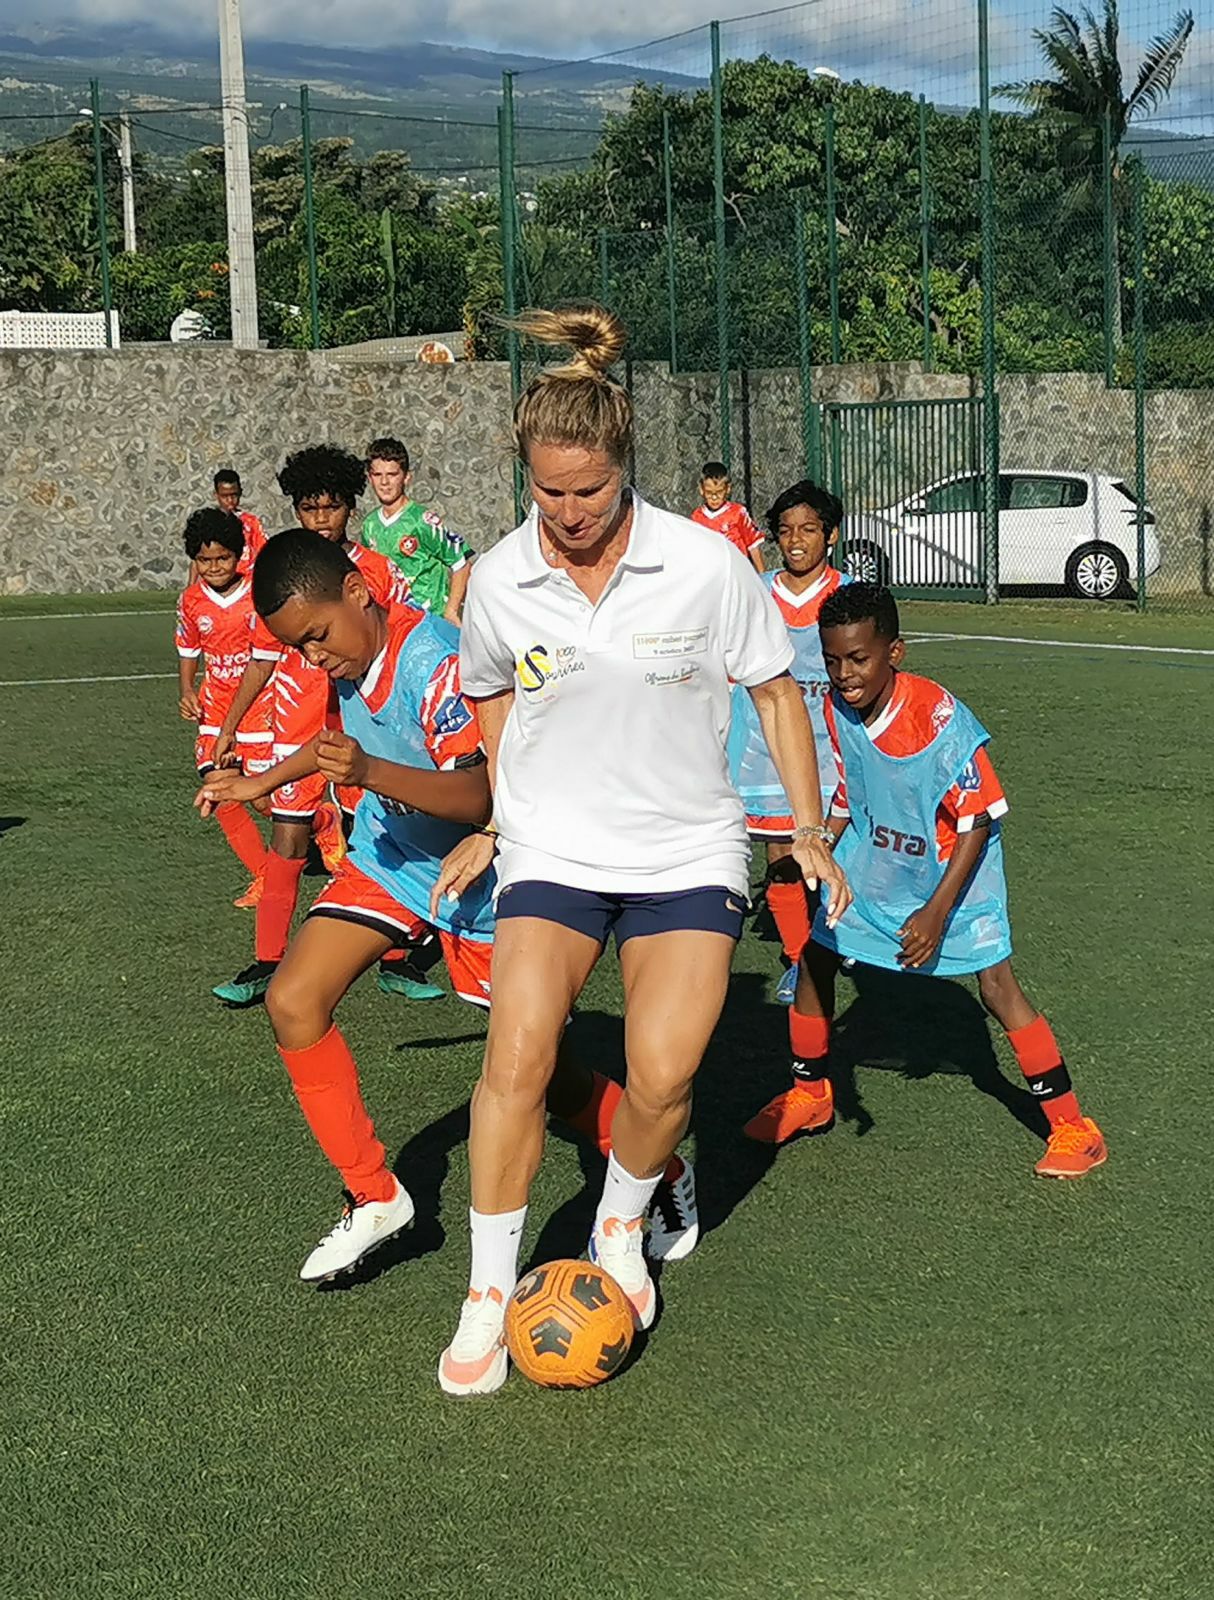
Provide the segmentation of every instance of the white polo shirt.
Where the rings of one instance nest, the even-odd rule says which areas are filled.
[[[515,689],[499,753],[494,815],[501,837],[499,884],[541,879],[598,891],[652,893],[720,885],[745,894],[749,880],[749,852],[743,808],[729,778],[726,757],[731,681],[752,687],[784,673],[794,660],[789,635],[774,603],[749,562],[721,536],[633,496],[634,516],[627,548],[598,603],[592,606],[565,571],[549,567],[540,546],[538,512],[478,560],[473,569],[461,631],[460,669],[463,692],[479,699]]]

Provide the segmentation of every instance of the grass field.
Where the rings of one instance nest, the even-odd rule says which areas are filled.
[[[308,1292],[295,1280],[300,1260],[336,1215],[337,1189],[295,1109],[261,1012],[225,1013],[207,990],[249,959],[251,916],[229,908],[242,877],[216,831],[191,816],[190,732],[176,717],[168,618],[162,597],[0,606],[4,926],[4,1440],[1,1593],[16,1600],[557,1600],[1161,1600],[1212,1593],[1209,1219],[1214,1139],[1209,1107],[1214,623],[1040,608],[908,607],[908,632],[1006,634],[1038,643],[921,639],[910,661],[960,692],[994,732],[993,755],[1013,803],[1007,831],[1018,970],[1061,1034],[1082,1097],[1109,1137],[1109,1165],[1075,1186],[1033,1180],[1040,1133],[1007,1048],[990,1037],[971,989],[920,978],[847,984],[837,1044],[838,1127],[773,1155],[741,1138],[740,1123],[784,1080],[785,1026],[771,999],[777,947],[747,933],[729,1004],[700,1079],[692,1136],[708,1233],[697,1254],[662,1277],[663,1317],[642,1356],[619,1380],[588,1394],[541,1393],[516,1376],[494,1400],[453,1404],[433,1379],[465,1285],[466,1101],[481,1055],[482,1017],[453,1000],[411,1006],[362,983],[342,1011],[372,1110],[418,1203],[419,1226],[384,1268],[345,1291]],[[523,1254],[578,1253],[598,1194],[598,1157],[550,1137]],[[619,1062],[618,986],[612,957],[593,978],[576,1036],[593,1063]],[[1103,649],[1109,644],[1180,646],[1206,655]]]

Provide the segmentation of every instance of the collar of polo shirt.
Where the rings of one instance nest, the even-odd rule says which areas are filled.
[[[660,534],[650,506],[634,490],[630,490],[633,518],[628,544],[619,564],[637,571],[660,571],[664,564]],[[541,543],[539,509],[533,504],[529,515],[526,535],[518,542],[517,583],[521,588],[539,585],[563,569],[551,567],[545,559]]]

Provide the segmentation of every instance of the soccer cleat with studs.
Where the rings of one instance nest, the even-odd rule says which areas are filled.
[[[793,963],[783,972],[777,983],[775,991],[775,1000],[778,1005],[791,1006],[794,1002],[798,980],[799,968],[798,963]]]
[[[300,1279],[308,1284],[328,1281],[354,1268],[364,1257],[410,1224],[414,1218],[414,1203],[402,1184],[393,1176],[394,1191],[389,1199],[382,1201],[367,1201],[343,1189],[344,1206],[341,1218],[308,1256],[300,1271]]]
[[[278,962],[256,961],[236,975],[234,979],[216,986],[212,990],[212,994],[232,1008],[241,1008],[252,1005],[263,999],[277,968]]]
[[[758,1142],[780,1145],[800,1134],[820,1131],[829,1127],[834,1119],[833,1089],[828,1079],[812,1080],[823,1091],[817,1094],[804,1081],[794,1081],[790,1088],[778,1095],[746,1124],[743,1130],[746,1136]]]
[[[456,1333],[440,1358],[437,1381],[446,1394],[462,1397],[494,1393],[503,1385],[507,1377],[509,1360],[504,1338],[505,1297],[498,1289],[490,1287],[485,1293],[470,1289],[462,1308]]]
[[[261,902],[264,886],[264,873],[259,873],[253,878],[245,891],[233,901],[233,906],[238,909],[253,909]]]
[[[408,956],[395,959],[385,959],[380,962],[376,985],[384,994],[399,995],[412,1001],[427,1001],[445,998],[445,991],[440,987],[429,982],[424,974]]]
[[[1107,1149],[1101,1130],[1091,1119],[1085,1117],[1076,1122],[1062,1122],[1050,1132],[1045,1153],[1035,1166],[1036,1175],[1061,1179],[1073,1179],[1081,1177],[1107,1160]]]
[[[656,1191],[650,1208],[648,1254],[654,1261],[678,1261],[690,1255],[699,1240],[699,1220],[694,1170],[690,1162],[676,1154]]]

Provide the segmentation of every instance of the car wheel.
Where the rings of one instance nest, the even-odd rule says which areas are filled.
[[[1103,601],[1121,597],[1126,591],[1129,577],[1128,563],[1124,554],[1114,546],[1104,543],[1094,542],[1078,547],[1069,557],[1065,570],[1065,586],[1069,595],[1079,599]]]
[[[848,545],[844,564],[848,575],[857,581],[882,585],[889,584],[889,561],[887,555],[878,545],[867,539]]]

